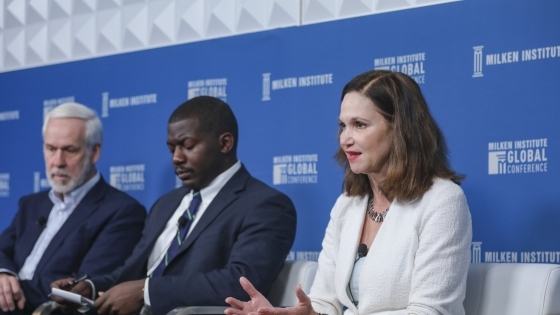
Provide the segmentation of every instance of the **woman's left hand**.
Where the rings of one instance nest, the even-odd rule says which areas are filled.
[[[244,277],[240,277],[240,283],[244,290],[248,293],[250,297],[250,301],[246,302],[243,302],[231,297],[226,298],[225,302],[229,304],[233,307],[225,310],[224,313],[228,315],[243,315],[254,314],[261,308],[272,308],[272,306],[268,300],[258,291],[254,287],[249,280]]]
[[[244,289],[250,296],[251,300],[247,302],[242,302],[231,297],[226,299],[226,302],[232,306],[223,312],[227,315],[319,315],[313,309],[309,298],[302,289],[300,284],[296,288],[296,295],[299,301],[298,304],[292,307],[280,308],[274,308],[266,298],[254,288],[250,282],[246,278],[242,277],[240,281]]]

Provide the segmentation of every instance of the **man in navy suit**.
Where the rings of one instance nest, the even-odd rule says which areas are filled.
[[[110,272],[123,264],[140,238],[146,215],[145,208],[134,199],[108,185],[94,166],[100,155],[102,136],[102,125],[94,111],[78,103],[65,103],[52,110],[46,117],[43,127],[44,149],[47,177],[52,189],[26,196],[20,199],[18,212],[10,225],[0,236],[0,312],[30,314],[35,307],[49,300],[50,285],[54,280],[70,276],[98,275]]]
[[[177,175],[185,186],[174,190],[156,201],[149,214],[142,239],[122,269],[104,277],[93,277],[92,281],[97,291],[106,291],[96,301],[94,306],[100,314],[136,314],[144,307],[150,307],[153,314],[165,314],[175,308],[183,306],[208,305],[225,305],[225,297],[249,298],[239,284],[239,278],[244,275],[266,293],[282,267],[295,238],[296,214],[293,204],[287,196],[252,177],[237,158],[238,127],[234,114],[226,103],[216,98],[201,96],[185,102],[174,111],[169,119],[167,143]],[[83,283],[74,287],[73,291],[89,297],[92,287]],[[185,239],[180,230],[185,223],[189,227]],[[64,283],[66,279],[53,284],[58,286]],[[197,198],[197,206],[192,207]]]

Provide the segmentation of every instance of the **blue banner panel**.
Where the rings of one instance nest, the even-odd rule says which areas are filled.
[[[560,262],[560,192],[558,188],[560,145],[560,88],[560,1],[520,2],[482,1],[462,1],[448,4],[217,39],[0,74],[0,229],[5,228],[13,218],[20,196],[49,188],[42,153],[41,125],[45,113],[69,99],[90,106],[102,117],[105,136],[98,168],[112,185],[130,194],[148,207],[160,196],[178,185],[166,144],[168,118],[174,108],[189,98],[199,95],[213,95],[230,103],[238,119],[240,127],[238,156],[253,175],[290,196],[298,211],[297,241],[289,258],[316,260],[332,205],[342,190],[342,171],[332,158],[338,146],[337,127],[342,86],[356,75],[373,68],[400,71],[413,77],[422,88],[432,112],[446,136],[452,168],[467,176],[462,186],[467,196],[473,219],[473,262]]]

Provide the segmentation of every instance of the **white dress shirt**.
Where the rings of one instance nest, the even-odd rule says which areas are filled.
[[[37,266],[46,249],[54,237],[71,214],[84,197],[99,180],[101,175],[97,172],[95,176],[85,183],[71,192],[65,195],[63,200],[56,196],[55,192],[51,189],[49,193],[49,199],[53,202],[53,206],[50,212],[47,220],[47,224],[36,242],[32,251],[25,261],[18,274],[20,280],[32,280]]]
[[[146,305],[150,305],[149,288],[148,284],[150,276],[160,263],[164,257],[173,239],[176,237],[178,228],[177,223],[179,218],[184,214],[191,202],[193,197],[193,190],[185,195],[180,204],[169,220],[164,230],[158,238],[149,256],[147,265],[148,269],[147,276],[144,288],[144,299]],[[206,187],[200,191],[201,199],[201,203],[195,216],[195,218],[190,227],[186,237],[190,234],[210,204],[219,192],[225,185],[241,167],[241,162],[237,161],[234,165],[219,175]]]

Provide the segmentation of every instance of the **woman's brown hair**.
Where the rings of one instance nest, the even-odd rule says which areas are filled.
[[[341,100],[348,92],[357,92],[369,98],[375,106],[377,111],[388,121],[393,134],[393,142],[389,158],[388,172],[386,177],[379,187],[388,199],[413,200],[423,195],[432,185],[435,177],[449,179],[458,184],[465,177],[456,173],[450,168],[447,156],[447,148],[443,134],[430,113],[426,102],[417,83],[410,77],[402,73],[383,70],[374,70],[359,75],[352,79],[343,89]],[[340,147],[335,155],[335,159],[345,170],[343,188],[348,196],[366,196],[372,193],[369,180],[367,174],[356,174],[351,171],[345,152]]]

